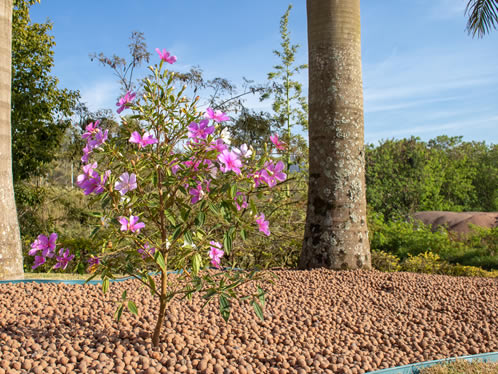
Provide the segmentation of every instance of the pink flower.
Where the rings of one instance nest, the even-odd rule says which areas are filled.
[[[270,188],[274,187],[277,183],[278,180],[280,182],[285,180],[287,176],[282,171],[285,166],[281,160],[276,164],[272,164],[271,162],[267,163],[264,170],[262,170],[260,175],[261,179],[267,183]]]
[[[92,273],[94,272],[100,263],[100,258],[97,256],[93,256],[92,254],[92,256],[88,261],[89,266],[87,268],[87,272]]]
[[[225,150],[218,157],[218,161],[224,165],[220,165],[220,170],[225,173],[231,170],[235,172],[237,175],[241,174],[240,167],[242,166],[242,162],[240,161],[235,153],[231,151]]]
[[[211,142],[210,147],[209,145],[209,150],[216,150],[221,153],[222,152],[225,150],[229,149],[228,148],[225,144],[223,140],[223,139],[220,138],[215,141]]]
[[[133,93],[129,91],[115,104],[120,108],[117,109],[117,113],[120,114],[126,107],[128,103],[132,101],[136,97],[136,93]]]
[[[189,194],[191,194],[193,196],[191,200],[191,203],[194,204],[196,203],[204,197],[205,193],[202,188],[202,184],[198,183],[196,188],[193,188],[189,189]]]
[[[100,131],[95,134],[95,138],[94,140],[90,140],[88,141],[88,145],[90,145],[92,149],[92,150],[97,147],[104,143],[108,138],[108,134],[109,130],[108,129],[104,131],[105,132]]]
[[[137,188],[136,177],[136,176],[133,172],[130,176],[127,171],[119,177],[120,182],[116,182],[115,185],[115,189],[119,191],[121,195],[124,195],[129,191],[133,190]]]
[[[70,255],[69,249],[60,248],[59,252],[59,256],[56,256],[57,262],[55,266],[53,267],[54,269],[61,268],[65,270],[67,266],[69,261],[70,261],[75,257],[74,254]]]
[[[144,147],[150,144],[155,144],[159,141],[146,131],[143,136],[143,137],[136,131],[131,134],[131,136],[128,142],[138,144],[139,148],[140,148]]]
[[[255,185],[255,187],[257,187],[264,181],[262,177],[261,176],[261,171],[259,171],[248,175],[248,177],[252,177]]]
[[[35,241],[31,245],[32,249],[28,252],[31,256],[35,255],[39,251],[43,252],[40,254],[44,257],[48,257],[52,258],[55,252],[56,242],[58,236],[56,233],[52,233],[48,238],[44,235],[39,235]]]
[[[164,48],[162,52],[161,51],[159,48],[157,48],[155,49],[161,59],[162,60],[171,64],[172,64],[177,61],[177,57],[175,56],[170,55],[169,51],[168,53]]]
[[[84,194],[88,195],[92,193],[99,194],[105,191],[105,184],[111,172],[112,171],[108,170],[101,176],[97,172],[90,168],[89,169],[89,173],[82,174],[77,177],[77,185],[84,190]],[[92,166],[97,164],[95,162]]]
[[[35,257],[34,266],[33,264],[32,269],[34,269],[44,264],[46,260],[45,257],[41,256],[37,256]]]
[[[209,256],[211,259],[211,264],[218,268],[220,267],[220,262],[221,258],[224,254],[224,250],[221,250],[222,246],[221,244],[215,241],[210,241],[211,247],[210,246]]]
[[[177,175],[176,174],[180,168],[180,165],[176,164],[171,167],[171,172],[172,170],[173,175]]]
[[[214,132],[215,128],[214,126],[208,126],[209,122],[208,120],[202,120],[198,123],[192,121],[188,127],[189,132],[187,137],[195,139],[193,141],[197,141],[201,139],[206,139],[208,135],[212,134]]]
[[[274,136],[270,136],[270,139],[275,146],[280,150],[285,150],[286,148],[286,144],[282,142],[279,141],[278,136],[277,134],[272,135]]]
[[[248,207],[247,198],[247,196],[243,195],[242,192],[237,192],[235,197],[234,198],[236,207],[238,211],[239,211]],[[240,206],[238,203],[238,196],[241,196],[242,194],[242,202]]]
[[[152,257],[157,249],[154,247],[151,248],[149,244],[150,243],[145,243],[143,247],[144,248],[139,248],[137,251],[142,254],[142,259],[144,259],[148,256]]]
[[[99,123],[100,125],[100,120],[98,120],[94,123],[90,123],[85,127],[86,131],[82,136],[83,139],[86,139],[92,136],[101,130],[98,127]]]
[[[95,265],[101,264],[100,263],[100,258],[97,256],[92,256],[91,258],[86,261],[88,262],[90,266]]]
[[[269,236],[270,234],[269,226],[269,222],[264,220],[265,218],[264,214],[262,212],[260,216],[256,216],[256,223],[257,223],[259,227],[259,231],[263,232],[265,235]]]
[[[230,120],[230,118],[224,113],[218,110],[214,111],[212,108],[208,108],[207,107],[206,112],[204,117],[208,119],[212,119],[214,121],[219,123]]]
[[[129,220],[125,217],[119,217],[118,220],[120,224],[121,222],[121,226],[120,230],[123,231],[130,231],[139,233],[141,229],[145,227],[145,224],[142,222],[138,222],[139,218],[140,217],[131,215]]]

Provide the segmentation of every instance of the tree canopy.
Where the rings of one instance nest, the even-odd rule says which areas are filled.
[[[53,50],[55,44],[54,37],[49,34],[52,29],[52,24],[48,21],[40,24],[31,22],[29,11],[31,6],[40,1],[34,0],[14,0],[14,4],[12,20],[12,109],[11,116],[13,167],[14,181],[17,182],[33,176],[43,175],[46,171],[46,165],[56,157],[56,152],[60,144],[60,140],[70,123],[68,119],[79,96],[79,92],[59,88],[57,78],[49,73],[54,65]]]

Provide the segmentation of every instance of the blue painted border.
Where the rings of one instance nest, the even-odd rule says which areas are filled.
[[[87,281],[83,279],[81,280],[61,280],[39,279],[20,279],[18,280],[0,280],[0,284],[6,284],[13,283],[11,284],[24,283],[33,283],[33,282],[42,284],[45,283],[61,284],[76,285],[90,284],[95,285],[102,284],[102,280],[93,280]],[[121,278],[113,279],[109,279],[110,282],[120,282],[132,279],[136,279],[131,276]],[[178,271],[168,271],[167,274],[172,274],[183,273],[183,268]],[[150,272],[149,275],[158,275],[158,272]],[[233,270],[240,271],[244,270],[240,268],[233,268]],[[224,271],[232,269],[230,268],[223,268]],[[209,267],[208,269],[217,269],[214,267]]]
[[[418,374],[421,369],[429,367],[435,365],[448,363],[453,362],[458,359],[459,360],[473,361],[474,360],[486,362],[498,362],[498,352],[489,352],[491,353],[486,353],[468,356],[453,357],[445,359],[435,360],[412,364],[396,367],[365,373],[366,374]]]

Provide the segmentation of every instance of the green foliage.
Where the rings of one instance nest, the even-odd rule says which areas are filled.
[[[53,57],[54,37],[48,34],[53,25],[49,22],[43,24],[31,23],[29,13],[29,7],[37,2],[33,0],[14,0],[12,27],[12,111],[11,116],[13,167],[14,181],[18,182],[33,176],[43,175],[47,169],[47,164],[54,159],[62,137],[70,122],[66,118],[72,114],[72,110],[79,96],[78,92],[57,88],[58,79],[49,74],[54,64]]]
[[[24,258],[25,272],[30,272],[34,257],[28,255],[30,245],[40,233],[48,234],[52,232],[62,233],[57,242],[65,248],[69,248],[71,253],[75,255],[75,259],[71,261],[68,270],[74,272],[83,274],[87,265],[84,261],[91,254],[98,254],[103,244],[102,235],[105,230],[95,237],[90,239],[91,230],[96,226],[101,226],[101,222],[93,214],[97,207],[88,204],[81,190],[50,186],[37,186],[23,182],[15,186],[16,199]],[[49,270],[42,266],[37,271]]]
[[[366,147],[366,168],[367,202],[373,210],[383,214],[386,219],[391,219],[409,214],[417,211],[430,210],[461,211],[498,211],[498,151],[497,146],[487,146],[483,143],[473,142],[463,142],[461,137],[440,136],[426,143],[415,137],[408,139],[383,141],[379,146],[375,147],[371,144]]]
[[[292,145],[296,142],[292,134],[292,127],[299,124],[304,130],[308,130],[308,106],[306,97],[302,94],[302,84],[294,78],[295,75],[307,68],[307,64],[295,65],[295,58],[299,45],[297,44],[291,44],[288,28],[288,22],[290,11],[293,5],[289,5],[287,10],[281,18],[280,24],[281,46],[281,50],[274,50],[273,52],[280,60],[280,64],[273,67],[274,71],[268,73],[268,79],[271,83],[270,87],[261,95],[261,100],[273,97],[273,102],[272,106],[273,110],[276,114],[277,124],[277,128],[286,128],[282,139],[290,146],[286,153],[286,161],[288,171],[291,163]],[[301,146],[308,147],[301,142]]]
[[[400,259],[394,255],[383,251],[379,251],[373,250],[375,251],[371,251],[371,257],[372,267],[380,271],[387,272],[396,272],[401,270]]]
[[[461,238],[451,235],[443,228],[435,232],[431,232],[431,226],[420,223],[406,222],[402,220],[384,221],[382,214],[369,212],[369,237],[372,251],[381,251],[394,255],[402,260],[415,257],[430,252],[450,264],[480,267],[487,270],[498,269],[498,228],[489,229],[477,228],[469,236]]]
[[[252,111],[245,108],[243,108],[239,116],[230,127],[230,134],[232,138],[232,145],[239,146],[243,144],[252,145],[256,152],[263,152],[263,145],[269,138],[271,134],[270,130],[272,125],[275,121],[268,113]]]
[[[436,274],[440,273],[440,271],[442,264],[439,260],[441,259],[437,254],[430,252],[424,252],[415,256],[409,255],[402,264],[402,269],[409,272],[424,273]]]

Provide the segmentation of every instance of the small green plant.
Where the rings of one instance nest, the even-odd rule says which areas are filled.
[[[380,271],[387,272],[396,272],[401,270],[400,259],[394,255],[383,251],[377,251],[375,250],[371,252],[371,259],[373,268],[374,268]]]
[[[440,257],[436,254],[428,251],[424,253],[414,256],[409,254],[407,259],[402,262],[402,270],[410,272],[422,273],[439,274],[442,266],[443,262],[440,261]]]

